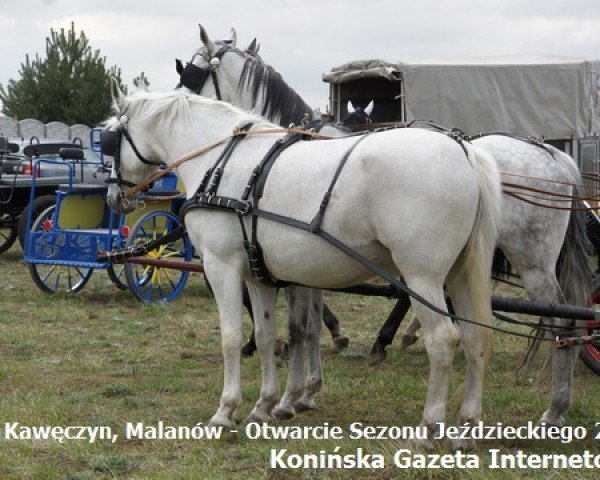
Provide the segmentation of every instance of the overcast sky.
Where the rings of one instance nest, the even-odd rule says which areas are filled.
[[[323,73],[347,61],[368,58],[403,60],[489,55],[532,54],[552,54],[594,59],[600,58],[600,2],[596,0],[341,0],[115,0],[0,0],[0,83],[6,85],[10,78],[18,79],[20,66],[27,53],[44,55],[46,38],[52,29],[69,28],[73,20],[77,31],[84,30],[92,46],[106,56],[108,66],[117,65],[122,69],[122,78],[128,85],[142,70],[147,74],[153,91],[172,90],[178,79],[174,67],[175,57],[187,61],[200,45],[198,23],[203,23],[212,39],[226,38],[232,25],[238,32],[238,46],[246,47],[256,36],[261,45],[261,55],[311,106],[324,108],[328,100],[328,86],[320,80]]]

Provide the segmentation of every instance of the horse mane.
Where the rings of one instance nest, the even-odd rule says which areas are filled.
[[[313,120],[313,110],[302,99],[283,79],[271,66],[264,64],[260,57],[252,55],[246,58],[238,85],[238,89],[248,88],[251,93],[251,106],[255,107],[262,92],[264,104],[260,115],[284,126],[294,123],[299,124],[307,113],[310,119]]]
[[[118,117],[123,115],[136,118],[149,128],[159,125],[170,128],[175,120],[182,119],[187,123],[191,123],[191,109],[193,105],[209,105],[213,108],[224,110],[239,117],[237,122],[240,126],[251,121],[255,123],[264,123],[264,119],[252,115],[228,103],[195,95],[190,95],[180,90],[176,90],[168,93],[155,93],[139,91],[127,97],[125,111],[120,112],[117,118],[109,119],[106,123],[107,127],[116,126],[119,122]]]

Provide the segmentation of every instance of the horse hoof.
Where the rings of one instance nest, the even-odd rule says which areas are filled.
[[[294,405],[294,409],[296,413],[299,413],[310,410],[314,410],[316,408],[316,404],[314,400],[310,399],[312,400],[301,400],[295,403]]]
[[[348,337],[344,335],[340,335],[332,339],[333,341],[334,347],[334,351],[337,352],[343,351],[345,349],[349,346],[349,337]]]
[[[373,366],[382,363],[387,357],[387,352],[383,349],[375,352],[371,352],[371,356],[370,359],[369,364]]]
[[[210,427],[215,427],[217,428],[221,427],[224,429],[232,429],[236,427],[236,423],[234,421],[218,415],[214,415],[208,423],[209,428]]]
[[[294,417],[295,415],[295,411],[293,407],[287,407],[277,406],[273,409],[272,413],[273,417],[278,420],[288,420]]]
[[[250,413],[250,414],[245,420],[244,424],[254,423],[258,423],[260,424],[269,422],[273,420],[272,416],[267,414],[255,412],[254,411]]]
[[[401,348],[406,348],[414,344],[418,341],[419,337],[417,335],[405,334],[401,336]]]
[[[538,423],[539,424],[544,424],[548,426],[562,427],[565,426],[566,421],[565,423],[564,417],[560,416],[561,415],[555,416],[557,417],[551,415],[547,412],[545,412],[540,419]]]

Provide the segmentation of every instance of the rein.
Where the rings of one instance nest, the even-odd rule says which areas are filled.
[[[266,135],[284,133],[290,133],[310,137],[314,139],[321,139],[326,140],[336,138],[296,128],[281,129],[270,129],[250,131],[242,130],[237,130],[232,134],[228,136],[204,146],[185,155],[149,177],[143,182],[134,186],[123,192],[123,197],[126,198],[138,193],[149,186],[154,182],[183,164],[193,159],[206,153],[236,137],[245,137],[253,135]]]

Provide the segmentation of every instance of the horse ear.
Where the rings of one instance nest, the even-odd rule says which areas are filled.
[[[374,107],[374,102],[372,99],[370,102],[364,110],[365,114],[369,117],[370,117]]]
[[[349,99],[347,105],[347,110],[348,114],[351,114],[355,112],[355,109],[351,101]]]
[[[237,35],[236,30],[232,27],[231,26],[230,32],[230,36],[229,41],[231,46],[235,48],[236,47],[237,39]]]
[[[200,32],[200,38],[205,48],[208,55],[208,56],[212,56],[213,44],[204,28],[201,24],[199,24]]]
[[[254,54],[257,52],[257,42],[256,38],[254,38],[246,50],[247,53]]]
[[[177,73],[181,76],[182,73],[184,69],[182,62],[180,59],[176,59],[176,69]]]
[[[111,93],[113,104],[118,111],[120,113],[124,111],[126,106],[126,102],[124,93],[121,90],[119,82],[116,77],[112,76],[110,77],[111,89]]]

